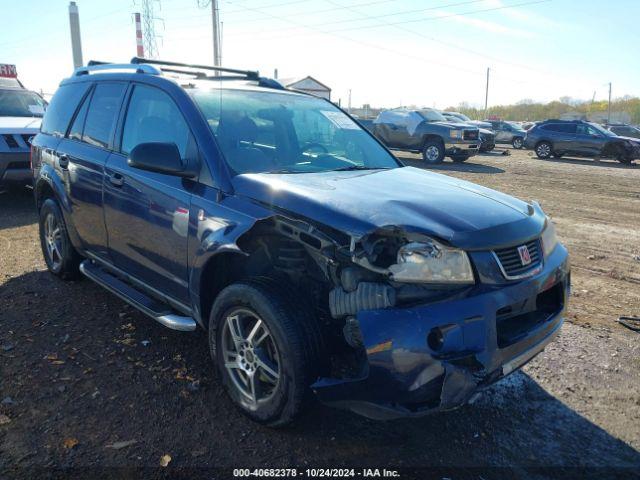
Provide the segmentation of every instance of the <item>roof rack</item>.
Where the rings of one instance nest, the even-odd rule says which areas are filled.
[[[73,75],[76,76],[88,75],[92,72],[102,72],[110,70],[133,70],[137,73],[141,73],[155,75],[162,75],[162,73],[173,73],[192,76],[199,80],[246,80],[257,81],[259,86],[272,89],[287,90],[284,86],[276,80],[260,76],[257,71],[251,71],[211,66],[190,64],[142,58],[143,57],[133,57],[130,64],[121,64],[92,60],[88,62],[87,66],[80,67],[75,70]],[[207,75],[207,71],[222,72],[230,75]]]
[[[254,71],[234,69],[223,67],[212,66],[192,64],[142,58],[143,57],[133,57],[131,60],[131,64],[138,64],[158,65],[160,70],[175,73],[190,74],[202,78],[208,78],[203,72],[196,72],[187,70],[168,68],[164,68],[161,66],[174,67],[182,67],[197,70],[205,70],[233,74],[237,76],[226,78],[236,78],[238,77],[250,80],[260,80],[259,72]],[[214,78],[218,79],[221,77],[216,77]]]
[[[161,71],[153,66],[141,64],[140,65],[126,64],[121,64],[92,60],[88,62],[87,66],[79,67],[74,70],[73,76],[78,76],[87,75],[93,72],[100,72],[110,70],[135,70],[136,73],[143,73],[155,75],[160,75]]]

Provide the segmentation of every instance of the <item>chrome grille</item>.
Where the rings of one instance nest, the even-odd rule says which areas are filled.
[[[503,272],[507,278],[520,278],[535,274],[541,265],[542,261],[542,253],[539,239],[534,239],[526,243],[493,251],[499,263]],[[527,247],[531,261],[528,265],[523,265],[518,248],[524,245]]]

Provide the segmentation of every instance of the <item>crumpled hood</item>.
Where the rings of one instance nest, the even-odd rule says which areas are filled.
[[[36,133],[39,131],[42,119],[39,117],[0,117],[0,133]]]
[[[313,222],[323,224],[357,237],[365,235],[383,227],[396,226],[411,232],[420,232],[437,237],[459,247],[469,249],[481,249],[516,243],[540,234],[546,218],[539,208],[499,192],[465,181],[411,167],[404,167],[388,170],[332,172],[301,174],[245,174],[234,177],[233,182],[237,194],[248,197],[283,212],[303,217]]]

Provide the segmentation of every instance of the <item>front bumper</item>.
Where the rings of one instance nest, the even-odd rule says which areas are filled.
[[[312,387],[319,399],[329,405],[349,409],[370,418],[381,419],[420,416],[436,411],[449,410],[464,405],[480,390],[518,369],[542,351],[560,330],[570,290],[570,275],[567,250],[559,244],[537,275],[517,282],[478,285],[464,295],[440,302],[412,307],[362,311],[357,316],[367,354],[359,378],[343,379],[321,378]],[[445,334],[441,349],[434,350],[427,338],[436,326]]]
[[[454,143],[445,143],[445,152],[446,156],[467,155],[472,156],[477,154],[480,146],[480,140],[466,142]]]
[[[0,153],[0,185],[15,184],[31,184],[32,180],[32,173],[30,167],[29,156],[29,152],[5,153]]]

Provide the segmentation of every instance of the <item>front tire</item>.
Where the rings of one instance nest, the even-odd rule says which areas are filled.
[[[55,275],[66,280],[78,278],[80,276],[79,265],[82,259],[73,246],[69,238],[66,226],[62,212],[56,201],[51,198],[47,198],[43,203],[40,209],[39,216],[39,233],[41,246],[43,254],[48,270]]]
[[[425,163],[432,164],[437,164],[441,163],[444,159],[445,155],[445,150],[443,142],[440,140],[434,139],[426,141],[423,147],[422,153],[423,159]]]
[[[548,159],[553,154],[553,150],[552,145],[548,142],[544,141],[539,143],[538,143],[535,148],[535,152],[538,158],[543,159]]]
[[[215,300],[209,320],[209,341],[211,353],[226,391],[235,405],[245,415],[256,422],[274,427],[287,425],[299,414],[310,395],[310,386],[318,376],[323,364],[324,344],[317,320],[302,302],[290,294],[291,289],[271,279],[261,277],[239,282],[226,287]]]
[[[523,146],[523,138],[521,137],[516,137],[512,140],[512,144],[513,148],[517,149],[521,149]]]

